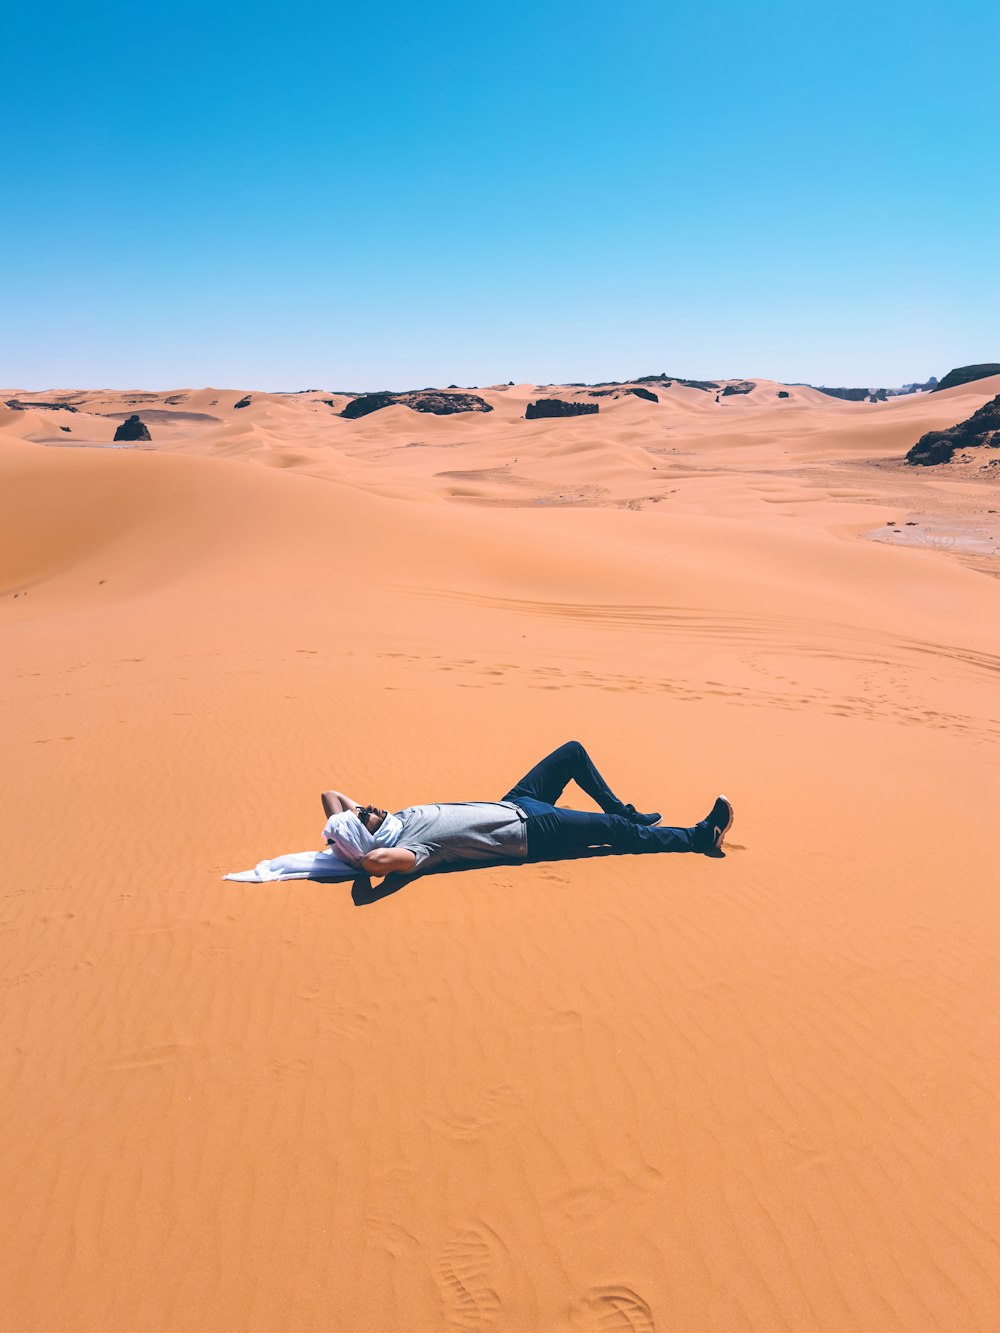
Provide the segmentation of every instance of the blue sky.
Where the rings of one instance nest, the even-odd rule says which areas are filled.
[[[0,382],[11,387],[224,385],[263,389],[416,387],[427,384],[610,379],[661,371],[694,377],[751,375],[834,384],[896,384],[973,361],[1000,360],[1000,114],[995,90],[1000,11],[992,0],[816,5],[593,3],[310,5],[26,5],[6,26],[7,56],[0,86],[2,294]]]

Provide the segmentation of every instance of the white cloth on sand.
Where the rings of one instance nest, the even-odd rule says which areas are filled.
[[[353,879],[366,873],[361,869],[341,861],[330,849],[322,851],[310,851],[283,855],[276,858],[262,860],[253,869],[227,874],[222,878],[244,882],[264,882],[299,879],[341,880]]]
[[[361,859],[376,847],[391,847],[397,842],[402,830],[402,823],[396,815],[388,814],[375,834],[370,833],[352,811],[334,814],[324,827],[323,835],[329,845],[325,850],[294,853],[260,861],[253,869],[227,874],[222,878],[244,882],[265,882],[299,879],[315,879],[329,881],[351,879],[367,874],[360,866]]]

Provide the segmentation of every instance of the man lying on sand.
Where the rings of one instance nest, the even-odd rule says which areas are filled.
[[[328,852],[295,854],[260,863],[256,869],[226,878],[261,880],[293,878],[342,878],[365,874],[378,876],[421,873],[449,864],[504,861],[518,863],[556,860],[600,849],[620,854],[692,852],[714,857],[724,857],[723,840],[733,821],[732,804],[720,795],[707,816],[691,828],[659,826],[659,813],[643,813],[617,799],[580,743],[573,740],[561,746],[530,770],[500,801],[442,803],[413,806],[392,814],[374,805],[361,806],[340,792],[323,792]],[[571,779],[600,806],[604,814],[558,808],[555,804]]]

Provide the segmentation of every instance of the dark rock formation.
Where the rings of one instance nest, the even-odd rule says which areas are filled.
[[[13,398],[5,401],[5,405],[14,410],[44,409],[53,410],[64,410],[70,412],[78,412],[77,408],[64,402],[50,401],[39,401],[33,402]]]
[[[790,397],[789,391],[784,390],[779,390],[776,397],[786,399]]]
[[[726,385],[722,390],[722,396],[742,395],[749,394],[752,390],[756,388],[756,382],[750,381],[739,381]]]
[[[376,411],[380,410],[400,401],[400,395],[387,392],[361,395],[345,405],[340,414],[343,418],[352,419],[357,419]]]
[[[859,402],[867,400],[871,392],[869,388],[848,388],[820,386],[810,386],[829,396],[848,401],[855,401]]]
[[[447,415],[466,412],[476,412],[483,413],[492,411],[493,407],[476,394],[463,392],[444,392],[433,390],[426,390],[422,392],[401,395],[404,404],[413,410],[438,415]]]
[[[1000,395],[998,395],[966,420],[949,429],[928,432],[907,452],[906,459],[907,464],[928,466],[949,462],[959,449],[987,447],[1000,449]]]
[[[659,396],[648,389],[636,387],[624,387],[620,388],[590,389],[588,394],[593,397],[604,397],[619,398],[631,395],[651,402],[659,403]]]
[[[836,388],[824,386],[810,386],[827,395],[847,401],[856,401],[881,402],[886,401],[891,391],[884,388]],[[893,396],[898,396],[893,390]]]
[[[530,419],[566,417],[595,414],[599,412],[599,404],[582,403],[556,399],[540,399],[528,404],[525,414],[525,419]]]
[[[938,381],[932,376],[926,383],[911,382],[900,387],[831,387],[823,385],[805,385],[829,396],[851,401],[883,402],[893,397],[905,396],[922,391],[931,391],[938,386]],[[996,371],[1000,373],[1000,367],[996,367]]]
[[[71,432],[71,427],[67,426],[60,426],[60,430],[67,433]]]
[[[1000,364],[994,363],[984,363],[951,369],[937,385],[935,391],[940,391],[995,375],[1000,374]]]
[[[248,407],[251,403],[251,396],[247,395],[234,404],[234,409],[240,409]]]
[[[357,419],[387,407],[399,404],[410,408],[415,411],[441,415],[446,415],[465,412],[490,412],[494,408],[479,396],[471,393],[442,391],[431,389],[400,393],[384,392],[362,395],[347,404],[339,414],[346,419]]]
[[[114,441],[151,441],[151,436],[146,426],[142,421],[138,414],[133,414],[120,424],[115,432]]]
[[[650,375],[636,378],[635,384],[661,383],[665,389],[674,384],[697,389],[708,392],[719,389],[719,383],[711,381],[703,381],[680,378],[663,373],[659,375]]]
[[[582,382],[569,382],[567,387],[591,388],[618,388],[634,384],[662,384],[664,388],[669,388],[673,383],[706,391],[714,390],[719,387],[716,382],[708,381],[688,380],[662,373],[658,375],[647,375],[628,381],[602,381],[589,384]]]

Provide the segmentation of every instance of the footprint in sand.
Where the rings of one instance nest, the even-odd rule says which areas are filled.
[[[447,1242],[435,1267],[434,1274],[441,1294],[447,1327],[478,1333],[500,1328],[501,1300],[491,1283],[500,1244],[498,1238],[485,1229],[471,1227],[456,1234]]]
[[[591,1289],[573,1309],[571,1326],[575,1333],[656,1333],[651,1307],[633,1290],[624,1286],[607,1286]]]

